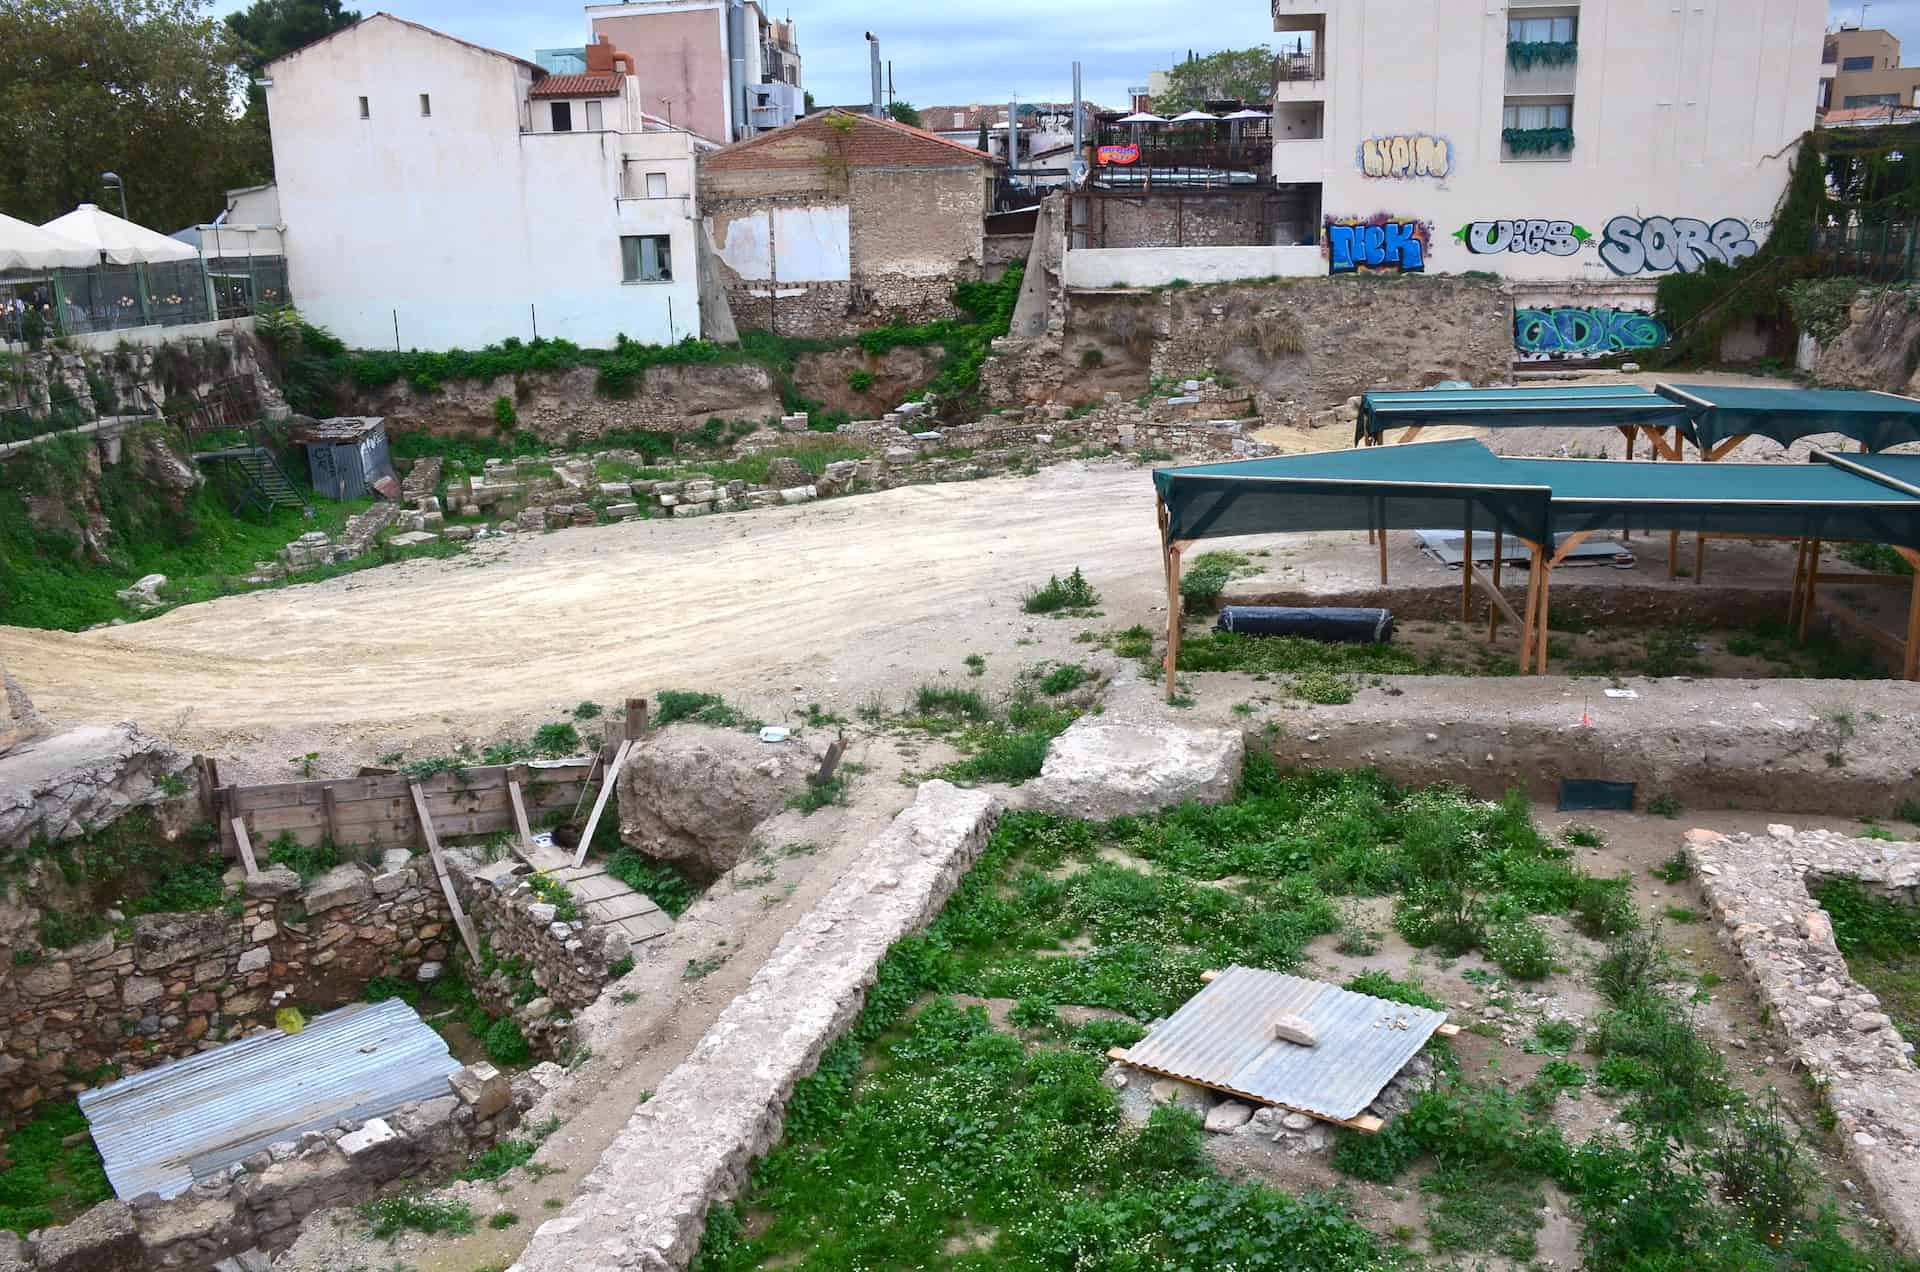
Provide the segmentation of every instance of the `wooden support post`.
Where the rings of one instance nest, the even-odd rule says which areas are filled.
[[[1798,541],[1788,619],[1788,625],[1791,630],[1797,620],[1799,607],[1801,602],[1806,562],[1807,541],[1804,537]]]
[[[1504,526],[1497,522],[1494,537],[1494,552],[1492,570],[1492,589],[1497,598],[1502,595],[1501,586],[1504,552]],[[1490,644],[1496,639],[1500,615],[1500,606],[1494,605],[1490,611],[1489,631],[1488,640]]]
[[[643,698],[629,698],[626,702],[625,736],[627,740],[637,742],[645,736],[649,727],[649,709],[647,700]]]
[[[1700,585],[1704,575],[1704,567],[1707,551],[1706,545],[1707,541],[1705,533],[1698,533],[1696,537],[1696,547],[1694,573],[1693,581],[1696,586]]]
[[[1469,498],[1466,505],[1463,567],[1462,572],[1461,619],[1463,626],[1471,621],[1471,612],[1473,577],[1473,568],[1476,556],[1473,505]]]
[[[448,871],[432,820],[426,797],[419,784],[413,781],[409,787],[420,825],[433,865],[451,914],[471,960],[477,967],[482,957],[477,934],[462,906]]]
[[[583,865],[595,831],[618,777],[620,771],[634,744],[629,740],[621,743],[613,761],[607,768],[603,783],[586,826],[583,830],[573,864],[576,868]]]
[[[1904,653],[1904,678],[1909,681],[1920,681],[1920,561],[1916,561],[1915,579],[1912,587]]]
[[[530,827],[525,808],[523,793],[518,776],[520,770],[517,765],[508,780],[508,792],[516,829],[523,853],[530,858],[534,850]]]
[[[340,844],[337,803],[334,787],[330,784],[322,788],[321,797],[324,833],[328,841],[336,845]]]
[[[1165,699],[1171,703],[1176,693],[1177,664],[1181,640],[1181,597],[1180,590],[1182,545],[1177,543],[1166,548],[1166,566],[1168,601],[1168,633],[1165,663],[1166,674]]]
[[[1550,561],[1542,564],[1540,598],[1538,604],[1537,667],[1536,674],[1545,675],[1548,668],[1550,637],[1550,593],[1553,565]]]
[[[1819,583],[1820,559],[1823,548],[1822,542],[1816,538],[1810,542],[1806,589],[1806,600],[1801,612],[1798,639],[1803,644],[1809,636],[1812,619],[1818,603],[1817,591]]]
[[[211,757],[196,754],[193,761],[201,816],[208,824],[218,824],[217,789],[217,771]]]
[[[1383,587],[1388,584],[1387,529],[1386,501],[1384,497],[1378,500],[1379,516],[1379,532],[1378,547],[1380,582]]]
[[[239,855],[244,867],[246,877],[250,880],[257,877],[260,873],[243,817],[234,817],[231,822],[231,828],[238,846]]]
[[[1544,552],[1541,546],[1528,541],[1531,548],[1531,561],[1524,619],[1520,667],[1522,674],[1527,674],[1532,668],[1538,623],[1536,618],[1544,559]]]
[[[1669,533],[1669,571],[1668,576],[1670,581],[1677,579],[1677,557],[1679,548],[1680,532],[1676,530]]]

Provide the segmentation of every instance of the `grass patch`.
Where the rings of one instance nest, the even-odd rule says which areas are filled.
[[[914,712],[921,717],[946,717],[957,720],[976,721],[991,720],[993,713],[983,695],[977,690],[933,684],[923,684],[915,690],[912,702]]]
[[[473,1232],[474,1220],[468,1203],[413,1197],[388,1197],[364,1204],[357,1212],[375,1239],[391,1239],[409,1231],[430,1235],[464,1235]]]
[[[1078,664],[1065,664],[1052,668],[1040,681],[1040,688],[1043,693],[1055,696],[1073,691],[1089,680],[1090,674],[1085,667]]]
[[[968,755],[944,767],[938,775],[956,783],[999,782],[1017,785],[1040,775],[1050,743],[1080,716],[1078,710],[1050,705],[1036,698],[1031,691],[1023,691],[1010,702],[1003,718],[990,715],[963,730],[955,740]]]
[[[1836,941],[1854,978],[1880,998],[1883,1008],[1893,1019],[1894,1025],[1906,1039],[1920,1044],[1920,909],[1876,897],[1854,880],[1829,880],[1814,895],[1832,919]]]
[[[1235,578],[1258,573],[1258,566],[1246,555],[1233,551],[1213,551],[1198,555],[1183,574],[1180,584],[1181,595],[1189,610],[1210,610],[1216,607],[1227,584]]]
[[[805,790],[789,798],[786,806],[808,815],[830,806],[847,803],[846,794],[849,778],[845,773],[839,773],[823,782],[810,777]]]
[[[0,1141],[0,1161],[6,1164],[0,1172],[0,1230],[10,1230],[24,1236],[28,1231],[68,1222],[95,1204],[113,1196],[99,1153],[87,1133],[87,1121],[72,1101],[40,1103],[28,1119]],[[75,1135],[83,1137],[69,1148],[63,1141]]]
[[[661,690],[655,695],[653,721],[654,727],[663,727],[686,720],[717,727],[758,730],[762,723],[730,705],[718,694],[675,690]]]
[[[697,898],[699,891],[691,881],[670,864],[656,860],[622,846],[608,860],[608,873],[649,898],[671,917],[678,918]]]
[[[1420,657],[1403,647],[1381,644],[1354,645],[1325,643],[1300,637],[1254,637],[1232,632],[1207,632],[1183,636],[1178,665],[1182,672],[1235,672],[1257,675],[1301,675],[1326,676],[1414,674],[1424,670]]]

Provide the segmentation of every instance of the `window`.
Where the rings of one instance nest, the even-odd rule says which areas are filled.
[[[361,95],[358,99],[358,110],[359,118],[364,120],[370,118],[369,98]]]
[[[559,132],[572,131],[571,102],[553,102],[551,106],[551,121],[552,131]]]
[[[601,130],[603,117],[602,108],[602,103],[598,101],[587,101],[585,105],[585,129],[592,131]]]
[[[423,117],[431,117],[431,108],[430,95],[422,92],[419,96],[419,101],[420,115]]]
[[[964,111],[955,111],[953,114],[953,122],[952,126],[955,130],[964,129],[966,125],[967,116]]]
[[[1577,19],[1574,15],[1553,17],[1540,17],[1510,18],[1508,28],[1508,41],[1527,43],[1570,43],[1575,41],[1577,32]]]
[[[1899,93],[1881,93],[1883,94],[1849,95],[1843,99],[1843,108],[1848,109],[1877,106],[1896,106],[1901,104]]]
[[[1572,103],[1567,102],[1533,104],[1508,104],[1504,109],[1503,129],[1531,130],[1552,128],[1569,130],[1572,126],[1571,119]]]
[[[1875,69],[1875,57],[1870,56],[1857,56],[1845,58],[1842,62],[1841,69],[1847,72],[1870,71]]]
[[[668,197],[668,186],[666,173],[650,172],[645,174],[645,181],[646,197],[650,199],[663,199]]]
[[[649,282],[668,282],[672,280],[670,256],[670,237],[663,235],[621,236],[623,283]]]

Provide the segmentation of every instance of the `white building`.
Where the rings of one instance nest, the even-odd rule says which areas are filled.
[[[701,333],[695,250],[697,227],[695,155],[712,144],[642,114],[632,59],[604,43],[588,47],[588,73],[553,77],[534,64],[381,13],[270,63],[266,90],[290,287],[303,314],[357,348],[471,349],[511,337],[561,337],[588,346],[610,346],[620,334],[647,345],[672,343]]]
[[[1648,294],[1660,274],[1751,256],[1766,237],[1798,140],[1812,125],[1827,13],[1826,0],[1602,0],[1550,3],[1537,0],[1270,0],[1285,57],[1276,62],[1274,181],[1320,210],[1322,252],[1332,273],[1365,270],[1487,271],[1541,285],[1536,302],[1522,286],[1520,304],[1549,303],[1577,279]]]

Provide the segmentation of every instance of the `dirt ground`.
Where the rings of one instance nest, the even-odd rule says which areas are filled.
[[[588,699],[610,703],[668,688],[720,691],[773,722],[814,702],[849,717],[876,692],[895,707],[919,682],[965,675],[966,654],[989,654],[985,688],[1004,689],[1024,663],[1070,655],[1084,627],[1149,621],[1156,597],[1164,607],[1149,470],[1121,460],[1050,467],[1034,477],[912,487],[796,508],[573,529],[487,541],[461,557],[388,566],[321,583],[218,599],[124,627],[74,634],[0,627],[0,659],[55,720],[130,719],[219,758],[227,781],[286,780],[288,759],[316,751],[315,776],[346,775],[386,753],[529,731]],[[1024,615],[1021,591],[1079,566],[1104,595],[1105,618],[1077,622]]]

